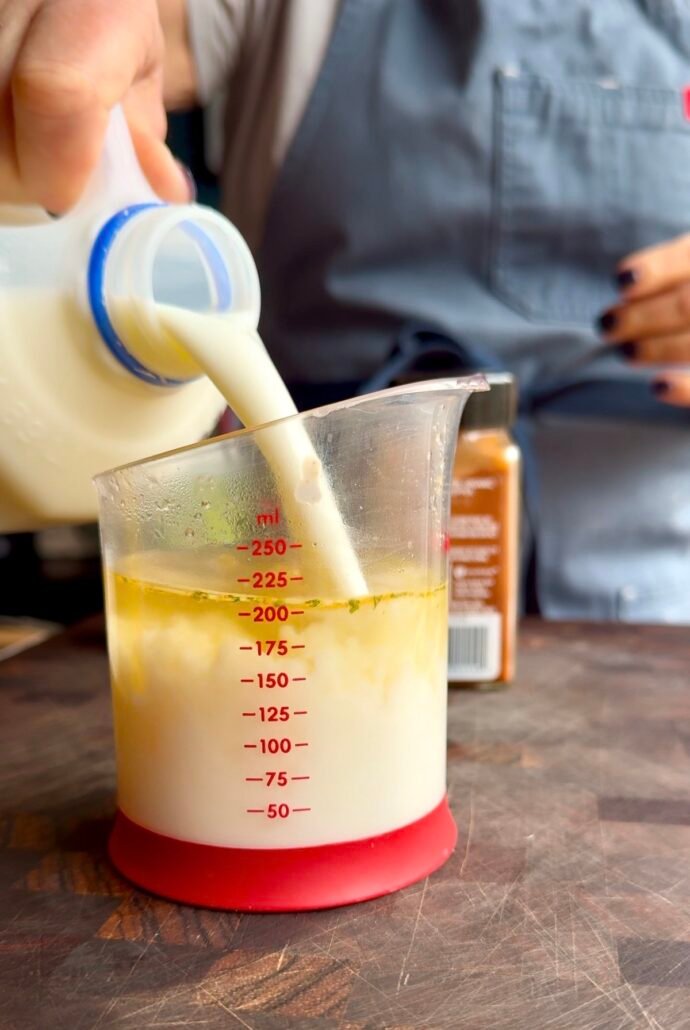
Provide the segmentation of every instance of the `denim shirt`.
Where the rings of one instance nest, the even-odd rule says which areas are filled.
[[[528,427],[541,483],[534,521],[540,605],[547,616],[690,621],[690,456],[688,418],[649,399],[622,412],[607,400],[613,389],[630,384],[632,398],[647,396],[638,386],[647,373],[627,367],[615,356],[601,358],[592,326],[597,314],[616,299],[611,275],[618,260],[631,251],[690,229],[690,123],[685,112],[685,88],[690,82],[690,19],[676,0],[344,0],[323,67],[274,192],[259,262],[264,296],[263,332],[283,374],[292,381],[362,380],[385,360],[400,324],[414,319],[467,339],[517,374],[526,397],[563,382],[580,392],[582,403],[552,401],[531,407]]]

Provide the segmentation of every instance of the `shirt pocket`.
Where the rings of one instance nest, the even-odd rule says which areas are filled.
[[[629,252],[679,234],[690,225],[690,124],[684,117],[682,91],[664,88],[641,88],[575,80],[551,80],[527,74],[497,72],[495,79],[495,127],[496,155],[493,216],[493,242],[490,274],[492,291],[513,309],[531,320],[589,324],[615,297],[612,278],[616,263]]]

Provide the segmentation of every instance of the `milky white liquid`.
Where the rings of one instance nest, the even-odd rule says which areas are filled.
[[[246,324],[243,314],[207,315],[168,305],[156,305],[157,333],[146,322],[148,311],[129,301],[115,310],[116,323],[131,347],[133,343],[142,362],[151,367],[161,368],[161,324],[165,331],[163,342],[165,350],[188,376],[193,369],[189,359],[214,382],[244,425],[252,428],[295,415],[297,410],[287,389],[257,332]],[[306,547],[313,544],[321,557],[319,571],[323,591],[347,598],[366,596],[367,586],[329,484],[306,431],[299,421],[263,430],[257,437],[257,444],[264,454],[276,479],[280,498],[294,535],[300,538]]]
[[[305,615],[280,627],[253,624],[239,615],[253,600],[222,591],[221,581],[234,582],[227,554],[188,564],[154,555],[138,555],[107,579],[108,621],[118,773],[118,804],[130,819],[156,832],[201,843],[239,847],[297,847],[368,838],[411,823],[439,805],[445,792],[447,593],[444,589],[392,592],[383,575],[375,584],[380,593],[357,603],[325,601],[313,606],[298,597],[287,602],[304,607]],[[279,669],[290,677],[287,687],[259,687],[256,674]],[[257,655],[256,644],[278,636],[287,645],[287,656]],[[289,741],[289,752],[262,752],[268,740]],[[287,718],[264,722],[272,707]],[[270,805],[282,805],[281,814],[271,817]]]
[[[133,821],[162,834],[208,844],[257,848],[306,846],[367,838],[409,824],[438,806],[445,792],[447,597],[444,587],[429,591],[420,571],[418,591],[410,569],[401,593],[399,570],[380,571],[366,584],[324,472],[300,422],[286,422],[261,430],[256,439],[272,471],[293,537],[304,541],[304,550],[290,551],[277,564],[290,575],[290,587],[272,594],[238,586],[239,556],[226,550],[131,555],[107,572],[108,627],[117,751],[118,804]],[[245,425],[251,427],[295,414],[294,404],[257,334],[238,319],[210,317],[170,307],[157,307],[156,318],[167,330],[162,358],[160,335],[145,331],[146,313],[129,306],[119,311],[120,330],[143,362],[169,374],[194,371],[191,361],[214,381]],[[299,614],[284,623],[254,622],[249,616],[256,602],[286,605]],[[261,677],[279,673],[287,679],[282,685],[265,683]],[[285,650],[266,654],[269,639]],[[293,586],[293,574],[310,593]]]
[[[16,288],[4,292],[0,298],[0,532],[14,532],[48,525],[96,521],[97,497],[91,478],[106,469],[194,442],[211,431],[224,407],[223,398],[210,380],[200,379],[175,390],[153,389],[118,366],[96,334],[92,318],[82,309],[73,296],[65,292]]]

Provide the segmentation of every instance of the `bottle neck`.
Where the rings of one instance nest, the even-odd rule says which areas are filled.
[[[93,317],[100,334],[111,354],[129,373],[142,380],[156,386],[176,386],[185,380],[162,375],[160,371],[149,367],[141,362],[135,354],[136,348],[131,348],[128,335],[122,334],[113,317],[112,304],[107,301],[108,291],[107,286],[113,267],[109,262],[115,244],[121,232],[132,218],[145,211],[162,205],[148,203],[131,206],[120,210],[103,225],[94,242],[90,257],[87,276],[87,293]]]
[[[148,203],[123,208],[108,220],[100,230],[92,248],[87,275],[88,298],[96,325],[113,358],[130,374],[156,387],[175,387],[196,378],[202,372],[164,329],[158,315],[162,305],[168,304],[201,314],[218,315],[242,312],[253,327],[257,326],[260,307],[258,277],[250,252],[237,230],[221,214],[198,205],[168,205]]]

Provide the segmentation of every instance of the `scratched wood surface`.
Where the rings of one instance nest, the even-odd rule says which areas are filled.
[[[129,887],[109,867],[103,850],[111,815],[114,776],[106,664],[101,626],[96,620],[0,665],[0,1030],[188,1027],[273,1029],[464,1028],[468,1030],[690,1028],[690,632],[685,629],[528,625],[523,634],[520,682],[503,694],[451,694],[449,728],[449,785],[461,835],[457,851],[440,873],[395,895],[363,905],[314,914],[267,916],[196,911],[151,898]]]

